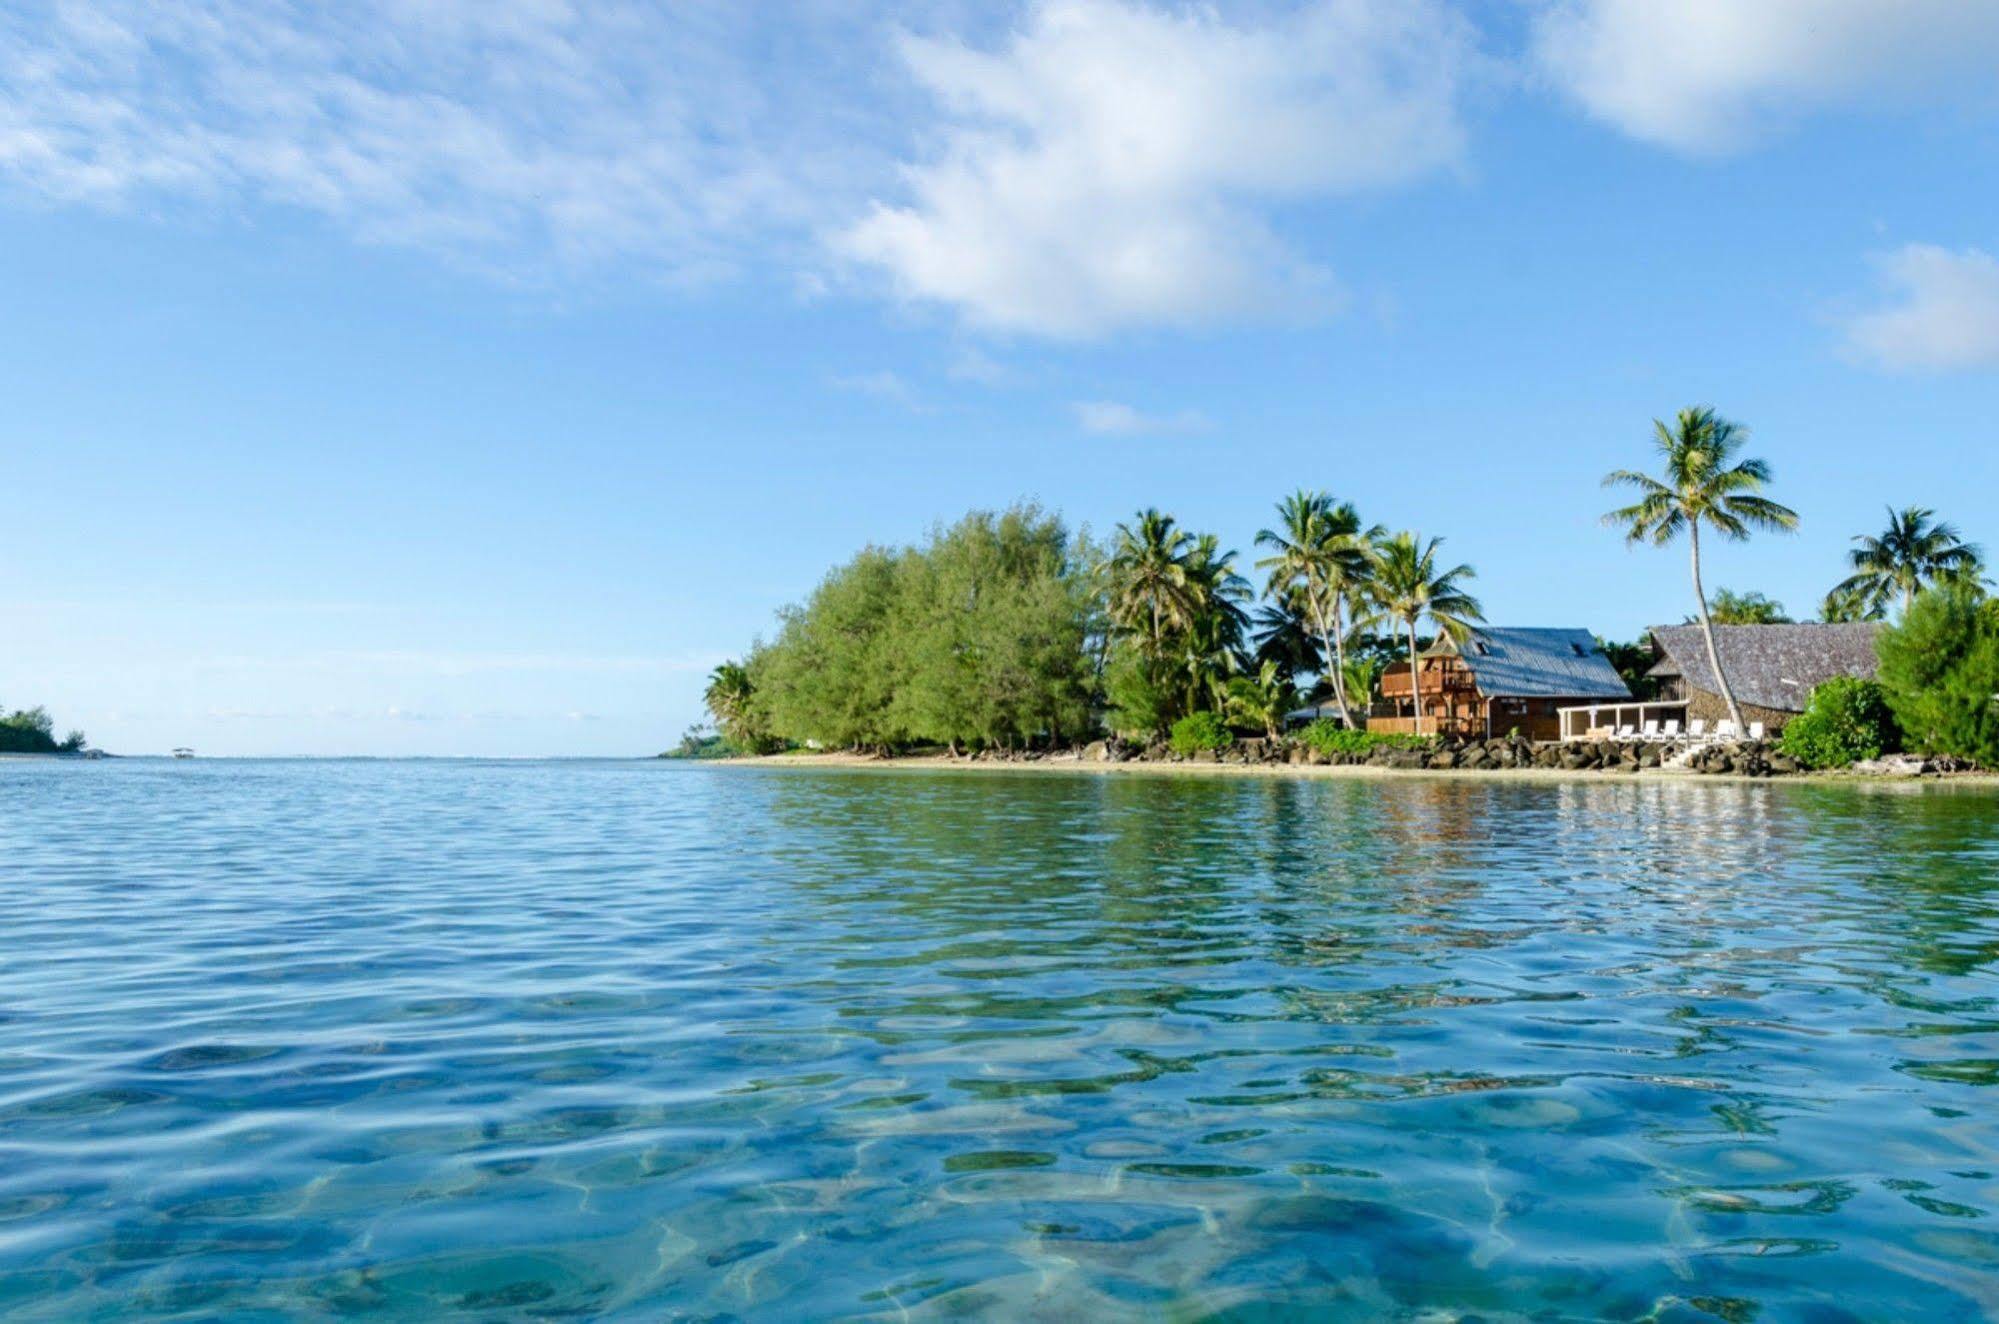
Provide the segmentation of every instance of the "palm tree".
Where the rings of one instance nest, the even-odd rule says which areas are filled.
[[[1186,558],[1193,538],[1175,525],[1174,519],[1150,507],[1139,512],[1131,525],[1121,524],[1115,529],[1112,552],[1101,568],[1107,580],[1107,610],[1114,626],[1144,635],[1155,664],[1163,655],[1167,631],[1191,626],[1197,605],[1189,580]]]
[[[1865,593],[1842,584],[1828,593],[1820,609],[1820,620],[1827,623],[1841,623],[1879,621],[1885,617],[1885,605]]]
[[[1359,695],[1365,699],[1371,697],[1382,670],[1381,662],[1378,656],[1357,654],[1349,657],[1341,670],[1342,682],[1348,695]]]
[[[1226,713],[1230,720],[1247,725],[1261,725],[1271,740],[1279,738],[1285,715],[1296,705],[1296,690],[1284,668],[1277,661],[1265,661],[1253,675],[1238,675],[1228,683]]]
[[[1964,542],[1952,524],[1934,520],[1934,510],[1911,506],[1898,512],[1888,507],[1889,525],[1880,537],[1856,536],[1853,541],[1859,544],[1848,556],[1855,573],[1835,588],[1834,593],[1854,593],[1866,602],[1884,608],[1889,600],[1899,593],[1904,613],[1920,590],[1941,580],[1966,574],[1977,575],[1982,569],[1980,548]]]
[[[1462,564],[1440,572],[1436,556],[1443,540],[1435,537],[1424,543],[1416,533],[1402,532],[1381,542],[1376,553],[1373,575],[1373,597],[1384,615],[1402,624],[1407,633],[1409,666],[1418,732],[1425,714],[1417,676],[1417,625],[1427,617],[1439,631],[1458,641],[1464,638],[1473,624],[1483,620],[1480,604],[1461,585],[1477,576],[1472,567]]]
[[[1214,695],[1225,693],[1228,681],[1242,670],[1244,652],[1242,641],[1250,620],[1242,604],[1251,594],[1248,584],[1234,569],[1235,551],[1221,551],[1216,535],[1204,534],[1196,538],[1182,560],[1193,614],[1184,632],[1184,664],[1187,675],[1187,712],[1195,711],[1203,689]]]
[[[719,727],[726,731],[734,730],[748,714],[753,688],[749,672],[742,664],[726,660],[712,670],[704,694],[704,705]]]
[[[1286,675],[1294,678],[1303,673],[1324,674],[1327,669],[1310,610],[1297,586],[1290,586],[1257,608],[1253,620],[1255,645],[1252,661],[1258,665],[1265,661],[1276,661],[1284,667]]]
[[[1629,470],[1616,470],[1604,478],[1604,486],[1633,486],[1640,494],[1637,502],[1605,514],[1604,523],[1624,530],[1628,543],[1646,542],[1663,547],[1684,530],[1690,538],[1692,576],[1709,663],[1736,729],[1745,729],[1742,714],[1727,681],[1716,647],[1711,616],[1701,577],[1700,531],[1703,523],[1731,541],[1745,541],[1755,528],[1794,531],[1799,521],[1795,512],[1760,495],[1772,474],[1767,462],[1754,457],[1733,462],[1748,433],[1740,425],[1719,417],[1710,406],[1681,409],[1672,428],[1655,419],[1655,440],[1663,465],[1663,479]]]
[[[1267,594],[1275,598],[1296,591],[1322,643],[1326,675],[1345,725],[1354,726],[1344,680],[1346,627],[1345,614],[1350,599],[1364,586],[1371,567],[1370,547],[1385,531],[1378,526],[1364,531],[1353,503],[1335,501],[1325,493],[1298,491],[1278,505],[1282,528],[1259,530],[1254,542],[1276,553],[1256,563],[1256,568],[1268,572]]]

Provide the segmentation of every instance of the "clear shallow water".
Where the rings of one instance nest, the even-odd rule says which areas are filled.
[[[1999,1315],[1999,795],[1788,786],[1220,780],[704,769],[647,764],[199,763],[0,763],[0,1316],[10,1319],[905,1317],[1962,1320]]]

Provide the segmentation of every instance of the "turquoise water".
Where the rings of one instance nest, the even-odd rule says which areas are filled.
[[[0,1307],[7,1320],[415,1318],[809,1318],[1957,1320],[1999,1317],[1999,795],[1791,785],[1322,781],[787,771],[609,763],[129,763],[0,762]]]

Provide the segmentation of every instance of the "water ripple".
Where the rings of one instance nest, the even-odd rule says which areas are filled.
[[[11,763],[0,764],[0,1316],[19,1320],[277,1318],[1008,1318],[1960,1319],[1999,1312],[1999,800],[1991,792],[1641,783],[1329,782],[785,772],[605,763]]]

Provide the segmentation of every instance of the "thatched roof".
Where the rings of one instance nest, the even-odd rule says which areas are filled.
[[[1738,702],[1781,711],[1803,712],[1813,687],[1840,675],[1872,679],[1878,665],[1874,642],[1880,623],[1800,623],[1773,625],[1715,626],[1716,647]],[[1684,677],[1687,687],[1718,695],[1699,625],[1655,627],[1649,632],[1660,659],[1648,674],[1660,678]]]
[[[1631,698],[1630,691],[1588,630],[1578,628],[1478,627],[1459,648],[1449,644],[1447,636],[1434,651],[1454,651],[1473,674],[1479,693],[1488,698]]]

